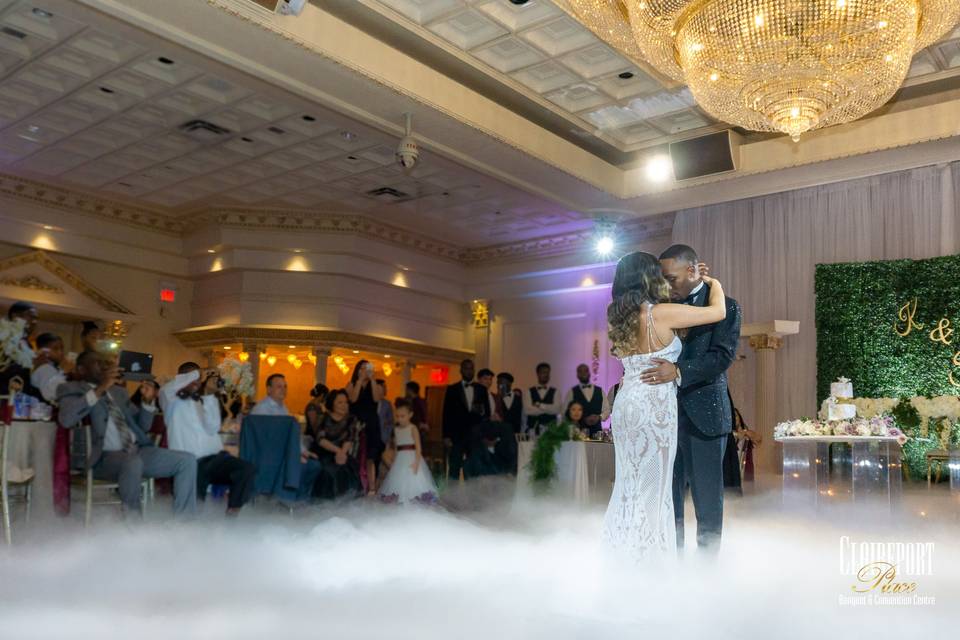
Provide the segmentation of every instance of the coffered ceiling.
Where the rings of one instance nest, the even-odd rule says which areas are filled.
[[[563,11],[562,1],[532,0],[519,8],[506,0],[326,0],[309,4],[301,17],[280,17],[247,0],[0,0],[0,177],[5,193],[16,191],[16,179],[28,180],[33,194],[49,186],[75,194],[70,201],[94,208],[131,207],[123,219],[175,231],[264,214],[263,220],[282,220],[287,211],[328,224],[332,216],[349,214],[489,255],[515,255],[513,249],[485,250],[511,243],[520,251],[587,231],[597,210],[638,219],[673,210],[901,167],[899,158],[849,162],[840,168],[828,162],[882,150],[895,150],[956,135],[952,106],[960,103],[960,30],[916,57],[907,85],[885,114],[923,106],[932,117],[901,118],[917,124],[887,126],[879,137],[864,123],[818,132],[797,146],[769,136],[746,136],[739,171],[686,182],[654,183],[643,178],[643,161],[666,142],[722,127],[696,108],[685,88],[672,85],[612,51]],[[417,168],[405,174],[394,160],[404,112],[414,113],[413,130],[422,150]],[[958,159],[953,151],[937,147],[935,162]]]
[[[614,51],[564,10],[569,8],[565,0],[532,0],[520,6],[506,0],[334,0],[327,5],[359,23],[363,22],[362,7],[407,31],[408,36],[425,40],[466,65],[459,71],[468,82],[471,68],[498,80],[504,93],[516,91],[545,110],[564,117],[571,132],[591,135],[624,153],[728,127],[699,109],[688,89],[650,70],[642,61],[630,61]],[[917,54],[906,82],[907,87],[941,80],[960,74],[960,28],[940,42]],[[403,38],[395,34],[394,40],[402,48]]]
[[[561,233],[589,225],[588,216],[498,181],[425,150],[418,167],[406,175],[393,159],[399,139],[175,46],[67,3],[0,0],[0,171],[157,209],[175,218],[187,219],[208,207],[284,208],[386,215],[440,238],[470,247],[494,243],[503,238],[523,239],[542,234],[543,227]]]

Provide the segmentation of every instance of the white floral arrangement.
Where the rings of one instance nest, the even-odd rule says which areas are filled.
[[[960,420],[960,397],[951,395],[930,398],[919,396],[911,398],[910,402],[918,412],[924,425],[931,419],[938,418],[946,418],[956,421]],[[856,398],[845,400],[847,404],[856,405],[858,418],[871,418],[888,414],[901,402],[899,398]],[[830,399],[828,398],[821,407],[819,414],[820,420],[826,420],[828,413],[828,406]]]
[[[32,368],[35,355],[27,342],[23,340],[26,324],[22,318],[10,319],[0,317],[0,369],[4,369],[12,364],[16,364],[26,368]]]
[[[228,396],[232,401],[242,397],[250,397],[255,391],[255,384],[252,369],[248,363],[231,358],[225,358],[218,367],[218,372],[224,384],[224,390]]]
[[[833,421],[827,421],[803,419],[784,422],[777,425],[774,430],[775,439],[806,436],[878,437],[894,437],[901,446],[906,443],[907,437],[895,424],[893,418],[889,416],[875,416],[871,418],[857,418],[853,420]]]

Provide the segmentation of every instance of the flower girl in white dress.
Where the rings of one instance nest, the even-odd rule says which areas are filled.
[[[389,472],[382,484],[379,493],[382,502],[404,504],[414,503],[425,504],[436,504],[438,500],[437,489],[429,470],[423,459],[419,430],[412,422],[413,412],[410,402],[403,398],[396,400],[394,415],[397,424],[393,430],[394,440],[392,446],[396,452]]]

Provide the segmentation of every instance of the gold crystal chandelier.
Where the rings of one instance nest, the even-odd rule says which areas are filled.
[[[645,60],[661,73],[688,86],[699,105],[717,119],[752,130],[784,132],[797,141],[803,132],[858,119],[886,103],[904,81],[914,53],[936,41],[960,21],[960,0],[558,0],[599,37],[634,59]]]

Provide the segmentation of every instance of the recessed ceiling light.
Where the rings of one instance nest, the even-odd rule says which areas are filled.
[[[294,345],[289,345],[288,348],[290,349],[294,349],[297,347]]]
[[[27,128],[28,132],[35,134],[40,132],[41,128],[39,126],[35,125],[29,125]]]
[[[43,225],[43,227],[42,228],[49,231],[54,229],[54,227],[50,225]]]
[[[296,248],[298,249],[293,249],[293,252],[296,253],[302,253],[305,251],[302,249]]]
[[[100,91],[108,94],[112,94],[116,92],[112,89],[108,87],[101,86],[99,89]]]
[[[352,352],[355,354],[359,354],[361,352],[358,350],[353,350]]]
[[[384,357],[385,359],[389,359],[392,357],[388,354],[385,354]]]
[[[625,71],[618,74],[618,78],[625,80],[631,79],[634,77],[634,73],[630,71]]]
[[[252,139],[248,137],[241,137],[241,141],[243,141],[247,143],[251,143],[254,142],[253,139]]]
[[[354,162],[358,160],[359,159],[357,156],[351,155],[349,156],[347,156],[347,160]]]
[[[345,140],[350,141],[356,140],[358,136],[354,133],[346,130],[340,133],[341,137]]]
[[[278,135],[282,135],[286,133],[284,129],[274,126],[268,127],[268,131]]]
[[[316,121],[316,117],[309,115],[303,115],[301,119],[308,122],[312,122]]]
[[[230,346],[224,346],[223,349],[226,350],[230,350],[233,348]]]
[[[171,65],[175,64],[175,62],[167,57],[162,57],[162,56],[157,58],[157,61],[165,65]]]
[[[39,7],[32,8],[32,14],[37,17],[48,20],[53,17],[53,14]]]
[[[669,179],[672,175],[673,169],[670,157],[663,155],[656,155],[649,158],[646,164],[645,171],[647,178],[654,182],[663,182]]]
[[[213,249],[207,249],[207,253],[210,254],[214,254],[215,252],[215,250]]]

